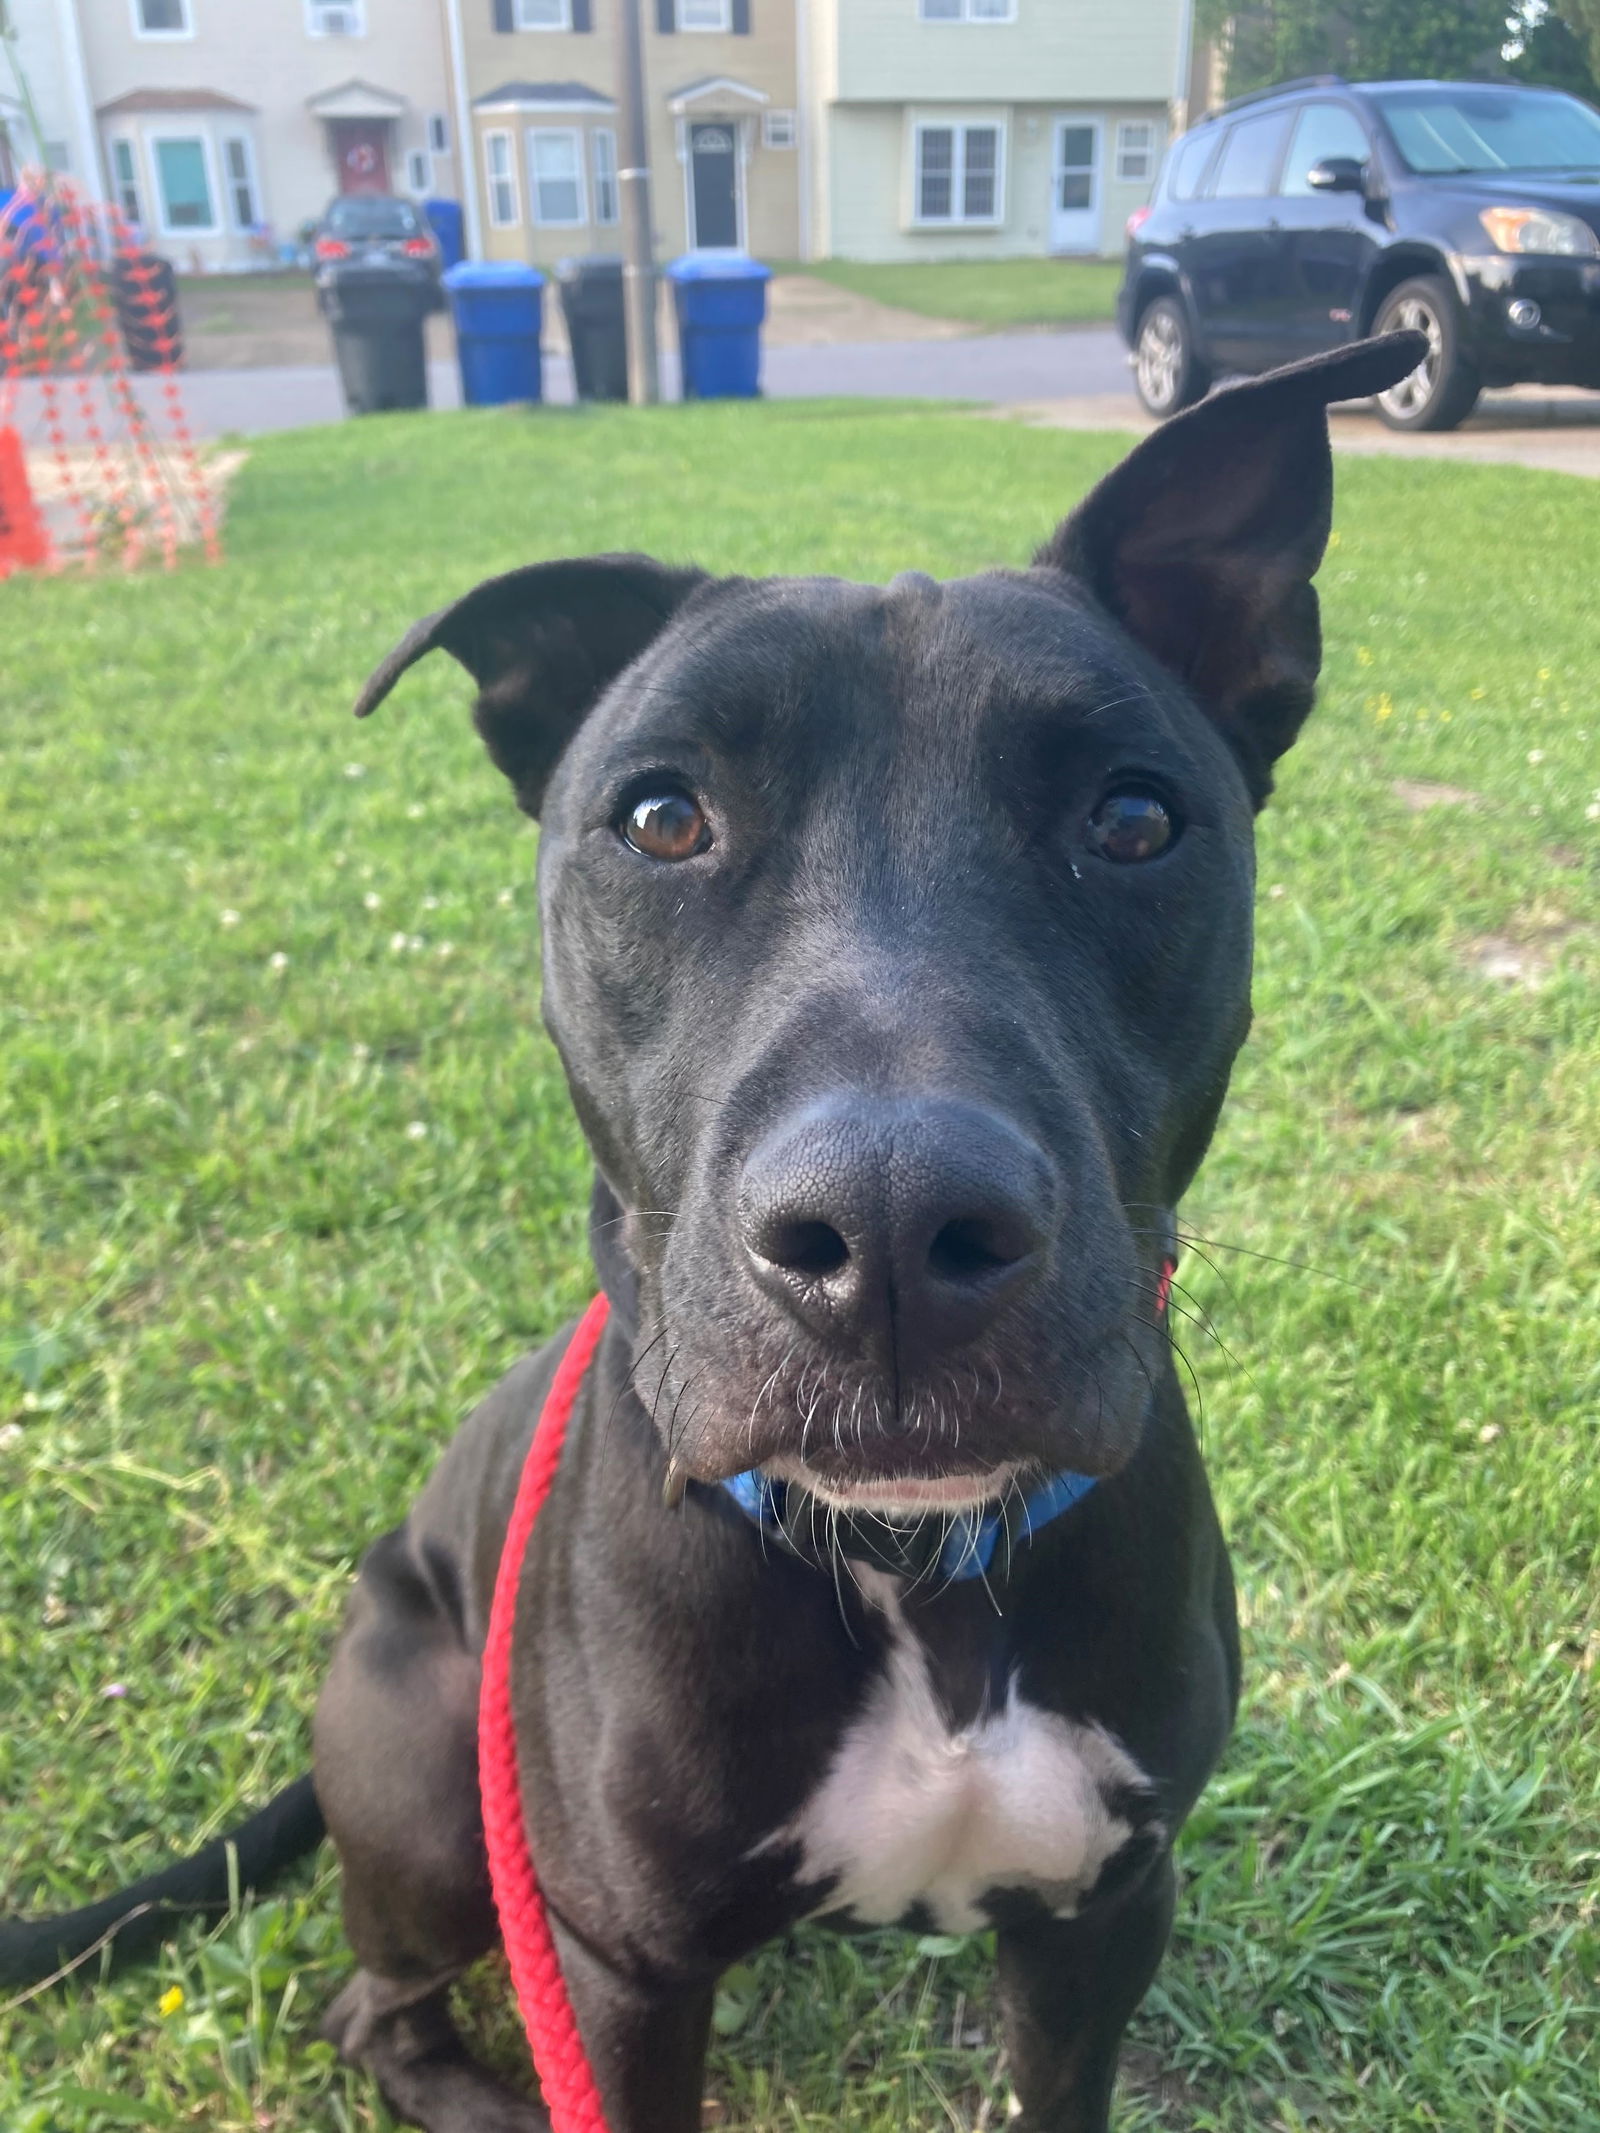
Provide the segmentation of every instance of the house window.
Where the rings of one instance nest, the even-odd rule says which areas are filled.
[[[915,222],[922,224],[995,224],[1000,220],[1003,176],[1002,129],[994,125],[931,125],[916,128]]]
[[[677,0],[677,24],[680,31],[729,31],[731,27],[731,0]]]
[[[794,110],[770,109],[763,113],[762,134],[763,146],[769,149],[794,149],[797,137],[797,119]]]
[[[620,218],[620,200],[617,175],[616,136],[614,130],[597,128],[591,134],[595,220],[599,225],[616,225]]]
[[[430,154],[423,150],[408,151],[406,163],[408,190],[419,197],[431,191],[433,181],[432,162]]]
[[[574,129],[530,128],[528,137],[532,218],[539,225],[559,227],[581,226],[585,220],[583,192],[581,135]]]
[[[333,36],[360,36],[365,34],[364,0],[306,0],[308,33],[314,37]]]
[[[134,0],[134,19],[136,34],[148,37],[166,36],[187,37],[193,33],[189,15],[189,0]]]
[[[932,22],[1008,22],[1015,19],[1015,0],[919,0],[920,19]]]
[[[250,145],[244,137],[230,137],[223,142],[223,162],[230,206],[235,226],[244,232],[255,228],[260,220]]]
[[[433,113],[428,119],[428,144],[430,152],[434,154],[447,154],[449,150],[449,130],[446,116],[441,113]]]
[[[116,204],[125,220],[132,225],[141,225],[143,220],[133,142],[126,138],[117,138],[111,144],[111,166]]]
[[[166,232],[210,232],[216,228],[204,141],[197,137],[166,137],[152,142],[163,224]]]
[[[492,227],[508,227],[519,220],[517,187],[511,134],[504,131],[487,132],[483,140],[488,188],[490,220]]]
[[[1125,181],[1148,182],[1155,168],[1155,124],[1149,121],[1124,121],[1117,124],[1115,146],[1117,179]]]
[[[571,28],[571,13],[570,0],[516,0],[516,26],[522,30],[547,30],[564,31]]]

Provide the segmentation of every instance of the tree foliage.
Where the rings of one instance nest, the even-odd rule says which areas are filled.
[[[1198,0],[1197,29],[1225,49],[1227,95],[1234,96],[1300,76],[1334,72],[1354,81],[1408,78],[1505,79],[1550,83],[1594,98],[1600,91],[1600,0],[1422,0],[1242,0]]]

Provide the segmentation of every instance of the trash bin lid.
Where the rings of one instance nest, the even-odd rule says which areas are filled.
[[[558,262],[555,269],[556,278],[562,283],[583,282],[603,282],[622,279],[624,269],[624,259],[618,254],[590,254],[565,257]]]
[[[447,269],[441,279],[448,290],[489,290],[513,288],[535,289],[545,286],[545,276],[537,269],[523,262],[505,261],[464,262]]]
[[[664,270],[669,279],[680,282],[709,281],[768,281],[771,277],[771,268],[745,254],[732,251],[697,251],[683,255],[669,263]]]

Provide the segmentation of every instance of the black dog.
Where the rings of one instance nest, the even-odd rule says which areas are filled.
[[[1035,2133],[1105,2129],[1121,2032],[1155,1972],[1173,1916],[1172,1842],[1227,1737],[1239,1676],[1231,1575],[1158,1308],[1177,1204],[1206,1148],[1249,1017],[1253,815],[1310,706],[1320,653],[1315,573],[1331,515],[1326,404],[1389,386],[1421,357],[1418,335],[1367,344],[1218,395],[1147,440],[1060,528],[1029,569],[943,584],[717,580],[629,556],[542,564],[487,583],[413,630],[366,687],[363,714],[435,647],[472,671],[480,733],[542,831],[545,1013],[596,1161],[593,1252],[612,1310],[522,1582],[513,1692],[531,1833],[566,1977],[614,2133],[692,2133],[715,1981],[721,1968],[806,1917],[996,1932],[1006,2045],[1024,2127]],[[315,1773],[235,1837],[246,1882],[330,1829],[359,1970],[330,2013],[330,2034],[429,2133],[531,2133],[547,2119],[469,2058],[445,2011],[448,1983],[495,1941],[474,1766],[479,1657],[509,1503],[565,1335],[517,1367],[470,1418],[405,1524],[368,1552],[317,1717]],[[0,1971],[34,1976],[140,1903],[216,1899],[219,1848],[73,1919],[8,1929]]]

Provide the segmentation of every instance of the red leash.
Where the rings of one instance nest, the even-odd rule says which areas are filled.
[[[559,1364],[529,1447],[499,1565],[483,1657],[479,1717],[479,1767],[483,1820],[493,1890],[514,1987],[554,2133],[608,2133],[603,2107],[565,1985],[527,1840],[510,1695],[511,1650],[518,1589],[529,1539],[558,1469],[572,1408],[609,1316],[608,1301],[603,1292],[592,1300]],[[1163,1264],[1156,1301],[1157,1318],[1166,1313],[1176,1262]]]
[[[608,1317],[608,1301],[602,1292],[590,1304],[559,1364],[529,1449],[500,1560],[483,1658],[479,1718],[479,1761],[483,1819],[492,1884],[516,1995],[554,2133],[607,2133],[604,2110],[565,1986],[528,1845],[510,1697],[510,1659],[517,1596],[528,1540],[556,1473],[572,1408]]]

